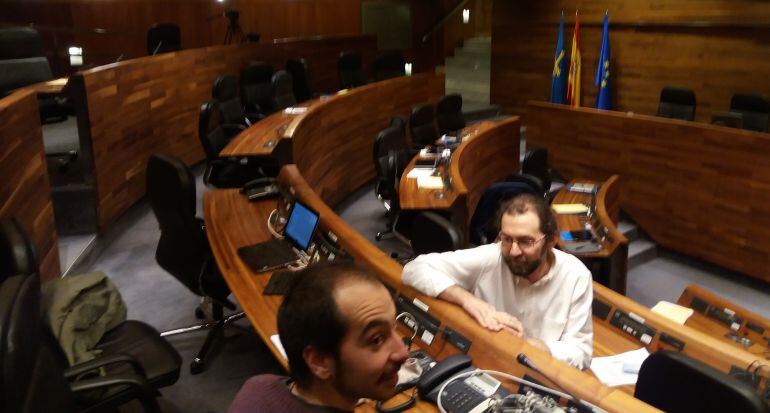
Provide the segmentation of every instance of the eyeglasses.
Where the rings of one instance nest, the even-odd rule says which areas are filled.
[[[531,250],[541,241],[545,239],[546,235],[544,235],[537,239],[526,237],[515,239],[511,237],[501,233],[499,233],[498,237],[500,240],[503,247],[509,248],[515,243],[522,251],[526,251]]]

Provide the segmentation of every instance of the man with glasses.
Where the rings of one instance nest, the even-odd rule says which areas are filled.
[[[543,199],[523,193],[502,205],[499,222],[500,230],[497,242],[470,249],[421,255],[404,267],[402,281],[426,294],[459,305],[482,326],[493,331],[505,330],[515,335],[526,338],[531,344],[576,367],[586,368],[590,365],[593,338],[591,313],[592,295],[592,278],[588,269],[574,256],[555,249],[557,228],[555,216]]]

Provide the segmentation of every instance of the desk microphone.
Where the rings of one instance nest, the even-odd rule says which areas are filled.
[[[572,397],[574,402],[577,406],[579,411],[598,412],[606,412],[603,410],[595,407],[581,400],[572,393],[560,385],[548,375],[543,372],[523,353],[519,353],[516,358],[517,361],[524,366],[540,374],[553,383],[564,392]]]

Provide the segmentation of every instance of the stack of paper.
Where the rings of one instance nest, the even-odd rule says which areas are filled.
[[[435,169],[421,168],[414,168],[407,174],[407,178],[417,178],[425,176],[430,176],[434,173]]]
[[[587,205],[577,203],[579,204],[552,204],[552,207],[557,214],[577,214],[586,213],[589,209]]]
[[[593,357],[591,364],[591,369],[598,379],[604,384],[608,386],[612,386],[631,385],[637,383],[639,369],[644,361],[649,355],[649,352],[643,347],[639,349],[606,357]]]
[[[653,312],[663,316],[681,325],[684,325],[688,318],[694,313],[693,309],[685,307],[665,301],[660,301],[650,310]]]
[[[444,184],[442,178],[438,176],[419,176],[417,179],[417,183],[418,189],[444,189]]]

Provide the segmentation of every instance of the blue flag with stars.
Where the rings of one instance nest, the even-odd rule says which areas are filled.
[[[611,109],[612,104],[611,99],[610,76],[610,52],[609,29],[609,19],[607,14],[605,14],[604,19],[602,42],[598,64],[595,80],[595,85],[600,87],[598,94],[596,106],[599,109],[603,109],[607,110]]]
[[[566,58],[564,48],[563,30],[564,24],[564,17],[562,13],[558,31],[558,36],[553,69],[550,102],[553,103],[566,104],[566,92],[567,70]]]

